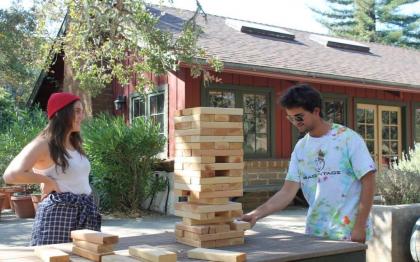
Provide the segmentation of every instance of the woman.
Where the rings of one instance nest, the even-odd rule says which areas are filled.
[[[89,182],[90,164],[82,148],[82,140],[80,134],[80,128],[83,117],[83,107],[79,97],[69,93],[53,93],[48,100],[47,110],[49,122],[45,129],[14,158],[6,170],[3,177],[7,184],[41,184],[43,201],[39,204],[32,232],[31,245],[40,245],[70,242],[70,231],[85,228],[100,231],[101,218],[91,196],[92,191]]]

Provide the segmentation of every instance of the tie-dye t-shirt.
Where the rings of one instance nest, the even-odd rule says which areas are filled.
[[[306,134],[296,145],[292,155],[286,180],[298,182],[309,205],[306,223],[306,233],[312,235],[338,240],[350,240],[358,210],[361,190],[361,178],[370,171],[376,170],[375,165],[362,137],[351,129],[334,123],[326,135],[316,138]],[[366,238],[370,239],[372,232],[371,222],[369,217],[366,227]]]

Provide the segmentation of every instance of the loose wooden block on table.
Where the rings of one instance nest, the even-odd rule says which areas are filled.
[[[129,254],[132,256],[137,257],[153,262],[174,262],[178,259],[176,253],[160,248],[158,248],[146,245],[141,245],[139,246],[130,246],[129,249]]]
[[[114,252],[97,253],[75,246],[72,247],[72,252],[77,255],[83,257],[97,262],[101,262],[101,260],[102,256],[114,254]]]
[[[102,257],[102,262],[139,262],[139,260],[128,256],[119,255],[115,254],[117,255],[107,255]]]
[[[222,250],[208,249],[201,248],[197,248],[188,251],[188,257],[190,258],[208,260],[214,261],[231,262],[241,262],[246,261],[246,254],[241,252],[235,252]]]
[[[118,241],[118,236],[104,233],[96,231],[85,229],[81,230],[77,230],[71,231],[71,237],[72,239],[81,240],[97,244],[116,244]]]
[[[74,245],[87,250],[98,253],[112,252],[114,247],[114,245],[112,244],[106,244],[100,245],[102,244],[97,244],[81,240],[76,240],[77,239],[73,240],[73,242]]]
[[[65,262],[70,261],[70,255],[58,249],[49,247],[36,247],[34,251],[35,255],[39,257],[43,262]]]

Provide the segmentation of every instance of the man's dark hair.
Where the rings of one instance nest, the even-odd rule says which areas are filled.
[[[320,110],[320,115],[322,118],[322,98],[320,92],[308,84],[298,84],[291,87],[287,90],[285,92],[280,99],[281,106],[288,109],[294,108],[301,107],[306,111],[313,112],[317,106]]]

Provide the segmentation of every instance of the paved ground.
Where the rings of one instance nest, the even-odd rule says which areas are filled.
[[[165,216],[157,215],[149,215],[143,218],[135,219],[124,219],[108,217],[103,217],[102,232],[116,234],[121,237],[136,236],[151,234],[161,233],[166,231],[173,232],[175,223],[180,221],[180,217],[170,216]],[[9,210],[3,210],[0,219],[0,247],[21,246],[27,246],[29,242],[33,221],[33,219],[17,219],[14,214]],[[263,219],[257,223],[256,228],[261,227],[268,227],[279,228],[296,232],[304,233],[306,209],[301,207],[291,207],[281,212],[276,213]]]

